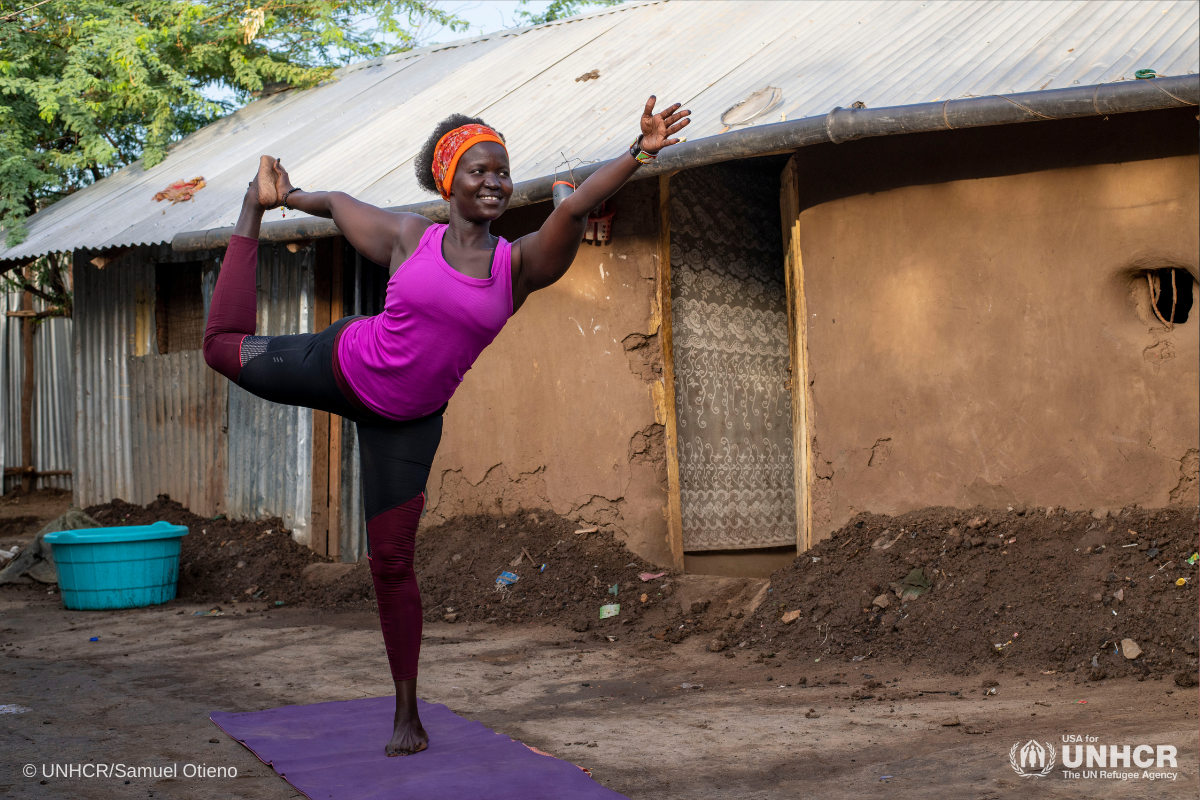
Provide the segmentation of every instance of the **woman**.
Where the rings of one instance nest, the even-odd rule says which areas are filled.
[[[424,504],[425,485],[441,435],[442,413],[468,368],[532,292],[551,285],[565,274],[579,249],[589,212],[615,193],[642,165],[679,139],[669,138],[689,124],[688,112],[676,104],[655,115],[652,95],[640,119],[641,134],[626,154],[602,166],[552,212],[539,230],[512,243],[491,234],[488,226],[506,210],[513,188],[503,137],[480,120],[454,114],[438,126],[415,160],[419,184],[449,201],[449,224],[435,224],[419,214],[387,212],[339,192],[309,192],[293,187],[279,161],[263,155],[258,174],[250,184],[213,293],[204,343],[205,362],[249,392],[268,400],[331,412],[356,422],[360,452],[369,559],[396,696],[393,736],[384,748],[387,755],[407,755],[426,749],[428,740],[416,705],[416,680],[423,614],[413,566],[416,531]],[[333,220],[351,245],[370,260],[391,266],[384,311],[376,316],[343,318],[319,333],[272,337],[256,336],[256,246],[263,212],[281,205]]]

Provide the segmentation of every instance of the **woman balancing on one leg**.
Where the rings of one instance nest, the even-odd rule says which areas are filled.
[[[246,390],[267,400],[328,411],[357,423],[370,562],[386,649],[396,689],[394,733],[384,750],[388,756],[414,753],[427,748],[428,737],[420,722],[416,701],[416,678],[423,612],[413,567],[415,535],[423,506],[426,481],[441,436],[443,411],[468,369],[532,292],[550,286],[567,272],[580,246],[589,212],[615,193],[645,161],[679,140],[670,138],[690,122],[677,103],[656,115],[652,95],[640,119],[641,134],[628,152],[600,168],[557,207],[538,231],[511,243],[491,234],[488,226],[504,212],[513,189],[504,137],[478,120],[454,114],[438,126],[415,160],[419,183],[449,201],[450,224],[435,224],[421,215],[385,211],[338,192],[306,192],[293,187],[278,161],[263,155],[258,175],[250,185],[213,294],[204,343],[206,363]],[[349,242],[372,262],[391,265],[384,312],[376,316],[343,318],[319,333],[271,337],[255,336],[257,240],[263,211],[282,205],[333,220]]]

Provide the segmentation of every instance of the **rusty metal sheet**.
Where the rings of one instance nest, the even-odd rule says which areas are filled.
[[[34,330],[34,388],[32,423],[34,467],[40,471],[72,470],[74,457],[74,389],[72,320],[68,318],[51,318],[42,321]],[[24,365],[21,331],[22,321],[18,318],[5,317],[0,323],[0,469],[22,465],[21,405]],[[34,488],[55,488],[71,490],[72,475],[37,477]],[[9,291],[0,295],[4,312],[20,310],[23,292]],[[0,492],[11,490],[23,482],[19,476],[3,477]],[[43,311],[48,304],[39,298],[34,298],[34,311]]]
[[[217,273],[217,253],[175,254],[165,244],[138,248],[113,267],[98,269],[77,252],[73,269],[76,281],[74,431],[76,442],[76,505],[85,506],[119,498],[142,505],[165,493],[202,515],[225,513],[238,519],[279,515],[301,538],[306,536],[310,505],[311,411],[267,403],[245,393],[206,366],[200,349],[159,355],[152,322],[156,264],[202,261],[202,289],[206,312]],[[312,250],[291,254],[284,247],[260,250],[259,285],[259,332],[271,335],[311,331],[312,309]]]
[[[200,350],[161,355],[153,354],[130,359],[131,431],[134,447],[134,468],[138,503],[151,502],[158,494],[166,494],[199,515],[210,516],[225,512],[224,504],[226,469],[225,458],[228,382],[205,364]]]
[[[311,512],[312,412],[308,409],[269,403],[229,383],[228,438],[228,462],[226,484],[227,514],[241,518],[279,516],[301,541],[307,541]],[[257,334],[281,335],[313,332],[314,250],[309,246],[292,255],[283,246],[259,248]]]

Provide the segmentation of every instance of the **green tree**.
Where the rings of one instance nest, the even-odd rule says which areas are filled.
[[[338,65],[410,49],[414,31],[424,22],[464,31],[466,22],[439,9],[437,0],[42,0],[0,0],[0,226],[9,247],[25,238],[24,218],[141,157],[148,168],[163,160],[169,145],[257,94],[284,86],[303,88],[327,79]],[[219,88],[232,91],[235,101],[211,100],[204,92]]]
[[[618,5],[625,0],[552,0],[542,13],[538,14],[528,11],[526,7],[530,0],[521,0],[516,14],[528,24],[533,25],[541,24],[572,16],[580,12],[584,7],[589,5],[610,6]]]

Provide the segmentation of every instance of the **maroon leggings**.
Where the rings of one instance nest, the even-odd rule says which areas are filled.
[[[347,320],[339,321],[320,333],[267,337],[256,336],[256,288],[257,240],[234,236],[227,250],[212,297],[204,342],[204,355],[208,365],[253,394],[270,401],[328,411],[356,422],[368,538],[368,556],[380,614],[380,621],[393,679],[398,681],[416,678],[422,630],[422,607],[413,565],[416,532],[424,504],[424,489],[441,434],[441,412],[417,420],[399,421],[385,419],[365,409],[338,373],[335,355],[337,335]]]
[[[424,493],[373,518],[368,525],[368,557],[380,613],[381,626],[393,679],[398,681],[416,678],[418,657],[422,634],[422,608],[419,589],[414,568],[415,536],[425,501]]]

